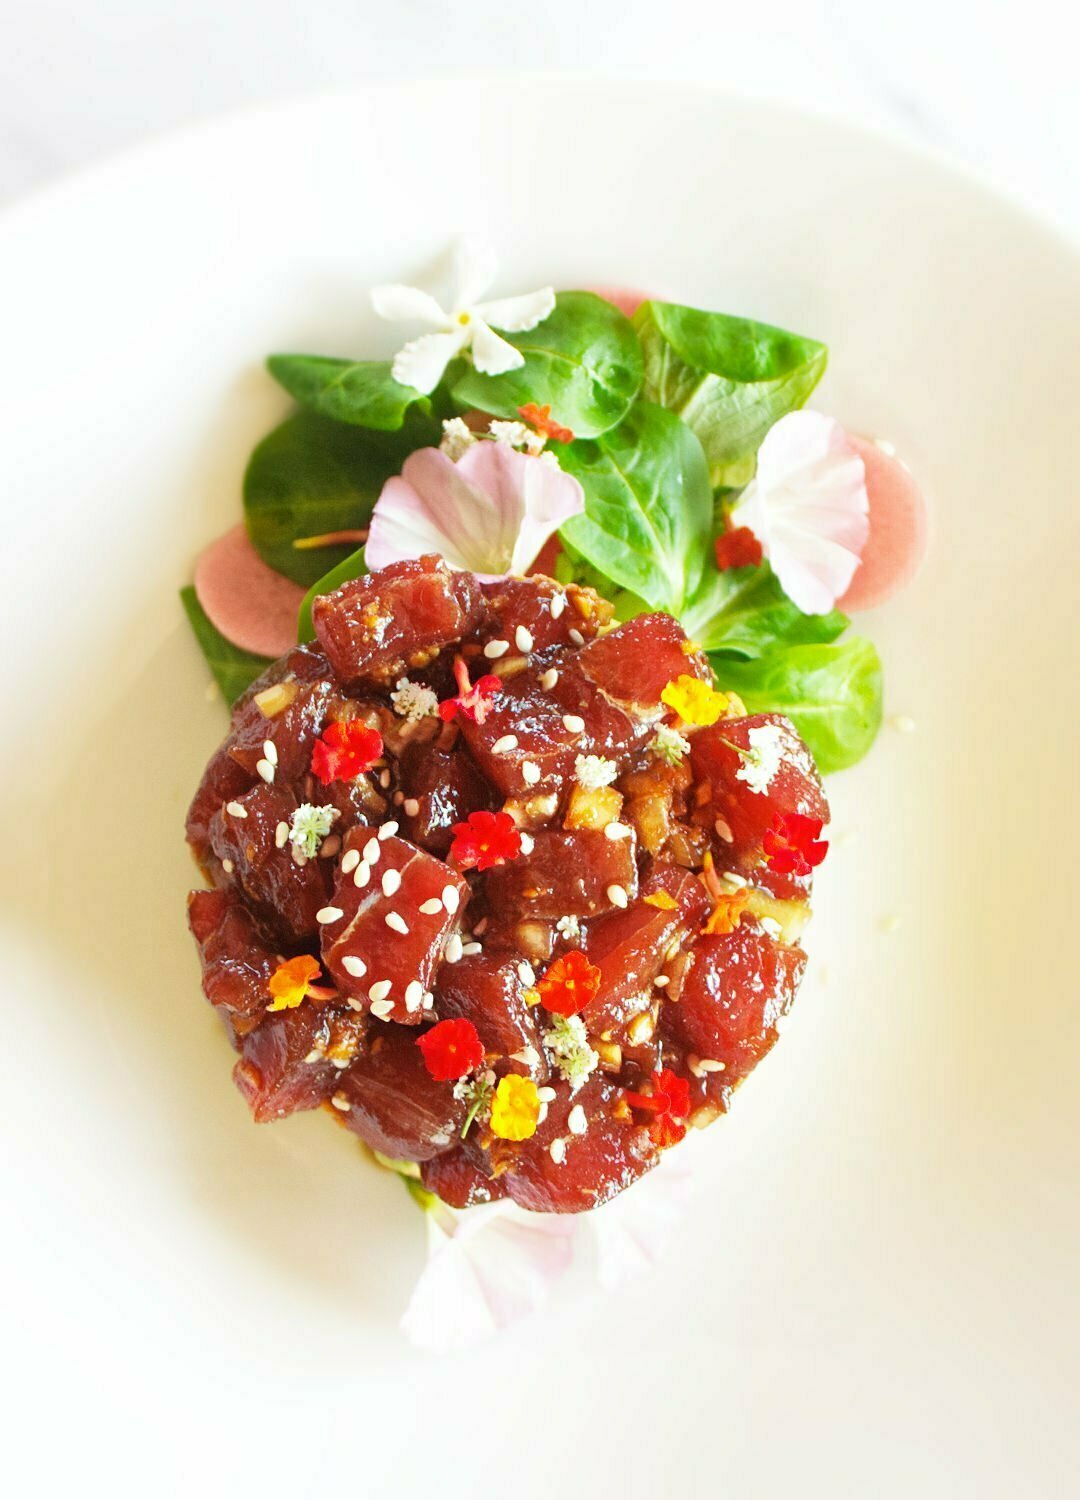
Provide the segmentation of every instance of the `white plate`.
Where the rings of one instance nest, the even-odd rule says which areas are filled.
[[[1072,249],[949,166],[848,128],[694,89],[510,81],[390,87],[233,118],[147,147],[27,203],[0,222],[4,499],[4,1232],[8,1441],[0,1465],[9,1494],[58,1494],[90,1473],[115,1495],[205,1492],[539,1497],[551,1494],[1059,1495],[1080,1466],[1077,1149],[1080,1130],[1073,883],[1078,708],[1076,356],[1080,341],[1080,261]],[[259,366],[266,351],[390,352],[394,333],[372,323],[367,287],[427,275],[458,228],[483,229],[502,250],[505,290],[612,280],[767,319],[828,340],[832,371],[817,400],[856,430],[890,436],[934,494],[938,536],[931,563],[906,597],[863,621],[888,664],[888,710],[917,720],[915,735],[886,731],[868,762],[833,783],[837,838],[819,888],[810,973],[791,1031],[702,1149],[701,1188],[669,1268],[620,1298],[577,1302],[479,1352],[441,1362],[412,1353],[394,1326],[424,1252],[420,1218],[396,1182],[367,1168],[320,1114],[255,1129],[229,1082],[230,1054],[199,988],[182,902],[192,874],[180,828],[187,799],[225,721],[175,600],[199,547],[235,517],[244,459],[287,405]]]

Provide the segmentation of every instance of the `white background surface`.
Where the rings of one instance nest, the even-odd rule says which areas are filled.
[[[1060,0],[846,0],[772,0],[766,5],[717,0],[463,0],[323,0],[315,5],[283,0],[3,0],[0,6],[0,201],[153,133],[220,111],[313,90],[354,88],[367,80],[527,69],[705,81],[750,94],[821,109],[944,149],[1074,232],[1080,232],[1080,94],[1075,85],[1077,27],[1072,9]],[[543,166],[536,164],[537,192],[542,193]]]

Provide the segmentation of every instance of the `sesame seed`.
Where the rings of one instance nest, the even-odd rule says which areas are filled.
[[[548,1148],[549,1154],[553,1162],[557,1165],[561,1164],[565,1161],[566,1148],[566,1144],[564,1140],[560,1138],[556,1138],[550,1144]]]
[[[363,859],[369,864],[373,865],[378,862],[381,852],[380,844],[377,837],[371,837],[365,845],[363,851]]]
[[[539,1054],[535,1048],[528,1044],[518,1051],[510,1055],[510,1060],[515,1061],[525,1066],[533,1066],[540,1061]]]
[[[322,842],[319,849],[319,858],[329,859],[335,857],[339,851],[341,846],[341,837],[337,834],[332,834],[326,838]]]
[[[566,607],[567,600],[566,595],[562,593],[558,593],[551,598],[550,608],[550,612],[553,619],[560,618]]]
[[[361,862],[356,868],[353,877],[353,882],[355,887],[361,889],[367,885],[370,879],[371,869],[367,863]]]
[[[726,1070],[726,1064],[722,1061],[711,1059],[703,1058],[698,1060],[698,1067],[702,1073],[718,1073]]]
[[[360,863],[360,851],[354,848],[350,848],[343,856],[341,862],[341,870],[343,874],[349,874],[353,872]]]
[[[576,628],[571,628],[568,633],[570,639],[575,645],[584,646],[584,637],[580,630]]]
[[[380,787],[384,790],[389,789],[391,782],[391,774],[389,769],[383,769],[379,774],[378,780]]]
[[[384,979],[375,982],[369,987],[368,996],[373,1005],[385,1001],[391,990],[392,986],[392,981]]]
[[[606,837],[612,841],[618,841],[630,837],[633,831],[629,825],[617,821],[613,821],[605,826],[604,832]]]
[[[527,785],[536,785],[540,780],[542,775],[540,768],[535,762],[526,760],[522,763],[521,770],[523,778]]]
[[[399,807],[403,805],[405,800],[404,793],[399,790],[395,791],[391,800],[393,805]]]
[[[230,859],[227,858],[222,861],[222,867],[226,874],[230,874],[234,872],[235,868],[234,862]]]
[[[268,739],[263,742],[263,753],[266,760],[273,766],[277,767],[279,758],[277,748],[274,742]]]
[[[482,945],[478,942],[470,942],[463,945],[462,950],[463,955],[472,956],[482,952]]]
[[[748,882],[744,877],[734,872],[724,872],[721,877],[723,881],[737,888],[745,887]]]
[[[316,913],[316,918],[317,922],[324,925],[333,923],[339,920],[343,917],[344,913],[341,908],[334,906],[325,906]]]
[[[545,671],[539,679],[541,687],[546,691],[550,691],[558,682],[559,674],[557,669],[553,667]]]
[[[275,843],[277,848],[282,849],[289,838],[289,825],[286,821],[282,820],[277,825],[275,832]]]
[[[527,855],[532,853],[535,846],[535,842],[531,834],[527,832],[522,832],[519,839],[520,843],[521,852]]]
[[[248,814],[246,808],[240,803],[236,801],[231,801],[226,804],[225,811],[235,818],[247,818]]]
[[[658,974],[653,981],[655,987],[660,988],[665,988],[670,982],[670,977],[665,974]]]
[[[337,1092],[331,1096],[331,1103],[334,1108],[342,1112],[348,1112],[351,1107],[350,1100],[341,1092]]]
[[[516,735],[508,734],[497,739],[491,747],[492,753],[501,754],[514,749],[518,746],[518,739]]]
[[[606,893],[609,900],[613,906],[624,908],[628,905],[628,898],[626,890],[621,885],[613,884],[608,887]]]
[[[450,936],[446,943],[443,956],[445,961],[452,964],[457,963],[462,956],[463,948],[462,941],[459,935],[455,933]]]
[[[567,714],[562,717],[562,722],[567,731],[571,733],[578,734],[582,733],[585,728],[585,723],[584,719],[577,715]]]
[[[383,824],[379,829],[377,836],[380,841],[385,841],[394,836],[398,833],[399,826],[398,822],[392,820]]]
[[[549,1103],[553,1102],[557,1098],[556,1090],[547,1085],[537,1090],[537,1095],[540,1102]]]
[[[405,1003],[407,1011],[414,1012],[420,1008],[424,994],[424,988],[419,980],[413,979],[407,986],[405,992]]]
[[[441,900],[444,907],[447,912],[452,915],[457,912],[460,902],[458,890],[454,886],[448,885],[443,888],[441,895]]]
[[[405,814],[410,817],[415,817],[419,815],[420,807],[419,799],[413,798],[408,798],[403,800],[402,806]]]
[[[509,649],[509,641],[501,639],[495,639],[487,643],[483,649],[483,654],[487,659],[494,660],[499,658],[506,654]]]
[[[387,869],[382,876],[381,885],[384,896],[391,897],[400,889],[402,881],[400,873],[395,869]]]
[[[582,1106],[578,1104],[573,1107],[568,1116],[567,1124],[571,1133],[578,1136],[584,1135],[588,1128],[588,1118]]]
[[[522,959],[517,965],[516,971],[519,978],[524,985],[531,986],[535,984],[536,980],[535,972],[531,964]]]
[[[275,779],[275,765],[264,758],[257,761],[256,770],[261,779],[268,784],[272,784]]]
[[[341,959],[342,966],[347,973],[355,978],[362,978],[367,973],[367,967],[364,961],[356,955],[344,955]]]
[[[714,824],[715,830],[718,836],[725,842],[730,844],[734,842],[734,835],[730,826],[726,820],[721,817],[717,817]]]
[[[424,915],[435,915],[439,913],[443,910],[442,901],[436,897],[424,901],[419,908],[420,913]]]
[[[434,994],[430,991],[425,991],[423,995],[422,1004],[424,1009],[434,1009]]]
[[[524,653],[528,653],[532,651],[534,643],[532,634],[525,626],[520,625],[516,628],[515,635],[515,643],[519,651]]]
[[[408,935],[409,929],[403,918],[397,912],[391,911],[386,914],[384,920],[387,927],[396,932],[402,935]]]
[[[394,1005],[392,1001],[386,998],[371,1002],[370,1009],[372,1015],[381,1020],[387,1020],[393,1011]]]
[[[324,1054],[320,1046],[315,1046],[304,1058],[305,1064],[313,1064],[321,1060]]]

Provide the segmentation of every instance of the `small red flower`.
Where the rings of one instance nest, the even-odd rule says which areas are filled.
[[[565,443],[573,441],[574,437],[573,431],[559,424],[551,418],[551,405],[538,406],[535,402],[518,407],[518,413],[521,419],[547,440]]]
[[[801,876],[809,875],[812,869],[822,863],[829,847],[827,842],[817,841],[823,827],[822,821],[802,814],[780,812],[775,815],[771,825],[762,836],[767,866],[777,873]]]
[[[655,1144],[661,1147],[668,1147],[682,1140],[687,1132],[685,1122],[690,1110],[689,1082],[668,1069],[651,1074],[652,1092],[647,1095],[624,1090],[625,1098],[632,1107],[650,1112],[653,1116],[650,1126],[650,1134]]]
[[[521,836],[513,820],[506,812],[477,811],[470,814],[467,821],[453,825],[454,837],[449,857],[461,869],[476,869],[481,872],[503,864],[521,854]]]
[[[459,695],[439,703],[439,716],[445,721],[450,721],[460,712],[470,719],[480,724],[484,722],[494,694],[502,687],[501,679],[497,675],[489,674],[480,677],[475,685],[470,683],[467,665],[459,655],[454,662],[454,674],[459,690]]]
[[[763,552],[761,544],[750,528],[742,526],[725,531],[716,541],[716,560],[720,571],[751,566],[757,566],[762,562]]]
[[[435,1079],[441,1081],[458,1080],[475,1071],[484,1060],[484,1049],[475,1025],[467,1019],[448,1019],[439,1022],[417,1039],[427,1071]]]
[[[602,973],[580,950],[572,950],[553,962],[535,985],[541,1002],[549,1012],[569,1017],[576,1015],[585,1008],[598,992]]]
[[[311,769],[324,786],[336,780],[351,781],[368,770],[383,755],[383,743],[380,733],[358,719],[331,723],[315,743],[312,750]]]

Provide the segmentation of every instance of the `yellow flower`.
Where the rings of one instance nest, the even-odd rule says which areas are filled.
[[[320,975],[320,965],[311,955],[301,955],[280,963],[268,981],[268,990],[273,1002],[267,1007],[268,1011],[275,1012],[298,1007],[308,995],[312,982]]]
[[[677,908],[678,903],[669,893],[663,890],[642,897],[644,902],[660,910],[670,911]]]
[[[682,674],[666,685],[661,694],[661,701],[674,710],[684,722],[705,726],[715,724],[727,709],[727,696],[698,678],[687,674]]]
[[[490,1125],[494,1136],[517,1142],[529,1138],[536,1132],[540,1111],[540,1102],[537,1087],[530,1079],[514,1074],[508,1074],[500,1080],[492,1100]]]

